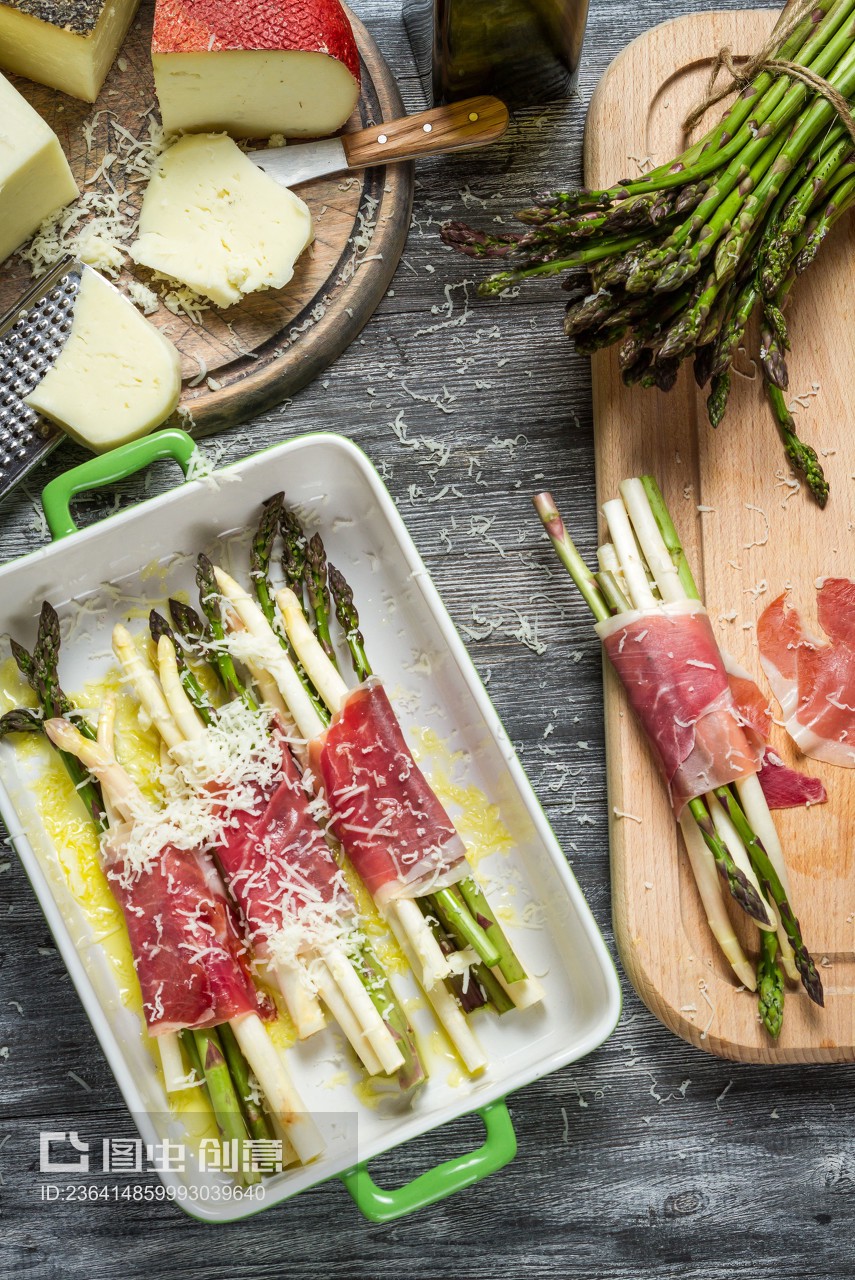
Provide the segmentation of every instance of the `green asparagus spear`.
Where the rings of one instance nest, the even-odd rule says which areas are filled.
[[[761,1020],[769,1033],[774,1039],[779,1036],[783,1021],[785,991],[783,973],[777,961],[778,951],[778,939],[776,933],[769,931],[761,931],[760,940],[761,948],[757,969],[758,1006]]]

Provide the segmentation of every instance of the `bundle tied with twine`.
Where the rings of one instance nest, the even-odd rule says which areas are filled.
[[[686,134],[690,133],[710,108],[726,98],[737,89],[745,89],[757,74],[763,71],[772,71],[785,74],[799,81],[823,97],[833,106],[855,143],[855,123],[849,103],[827,80],[797,62],[773,57],[774,51],[783,44],[815,7],[814,0],[787,0],[766,42],[750,57],[735,59],[728,47],[721,48],[713,61],[704,98],[692,109],[683,122],[683,129]],[[717,84],[721,71],[727,71],[729,81]]]

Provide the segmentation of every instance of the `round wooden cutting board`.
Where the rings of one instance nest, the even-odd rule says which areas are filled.
[[[314,181],[297,189],[312,211],[316,241],[298,263],[292,280],[285,289],[254,294],[225,311],[212,306],[195,315],[175,314],[163,300],[171,287],[127,259],[115,281],[123,290],[135,279],[153,288],[162,298],[150,320],[165,332],[181,354],[184,383],[181,403],[193,419],[183,421],[198,435],[212,433],[253,417],[283,400],[333,362],[363,328],[388,287],[401,255],[409,226],[413,191],[412,164],[400,163]],[[158,117],[150,53],[153,1],[144,1],[96,103],[89,105],[16,76],[15,85],[57,133],[80,189],[84,206],[98,195],[116,193],[114,203],[126,222],[122,241],[132,240],[148,174],[135,140],[145,144]],[[394,77],[363,25],[349,14],[361,55],[362,93],[347,129],[361,129],[405,114]],[[33,283],[32,267],[16,254],[0,266],[0,315]]]

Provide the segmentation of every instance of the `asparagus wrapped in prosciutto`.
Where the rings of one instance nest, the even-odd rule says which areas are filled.
[[[599,573],[591,573],[573,544],[549,493],[538,494],[533,501],[556,551],[596,618],[596,629],[648,739],[668,789],[712,932],[741,982],[759,993],[761,1019],[774,1037],[781,1031],[783,988],[778,959],[791,980],[799,978],[812,1001],[823,1004],[822,984],[789,901],[788,877],[780,843],[758,776],[764,758],[764,745],[735,701],[730,679],[680,541],[661,494],[652,476],[623,481],[619,497],[603,505],[611,540],[599,549]],[[756,976],[733,930],[722,891],[760,927],[762,939]]]

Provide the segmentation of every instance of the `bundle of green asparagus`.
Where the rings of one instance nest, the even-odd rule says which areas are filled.
[[[443,242],[474,258],[508,259],[509,267],[481,283],[480,293],[495,297],[524,279],[570,273],[564,286],[578,293],[568,304],[563,329],[584,354],[618,343],[623,382],[670,390],[682,361],[692,356],[698,386],[709,387],[708,416],[714,427],[724,418],[734,362],[755,310],[761,314],[759,357],[770,404],[791,466],[803,475],[820,507],[827,502],[828,486],[814,448],[800,440],[786,402],[788,334],[784,311],[795,280],[810,265],[830,229],[855,200],[855,152],[851,113],[841,111],[855,101],[855,0],[807,0],[786,7],[778,26],[780,42],[744,87],[718,125],[674,159],[637,179],[624,179],[607,189],[547,193],[517,216],[532,229],[518,233],[492,233],[449,222],[442,230]],[[809,79],[831,87],[830,96],[780,68],[782,60],[806,68]]]

